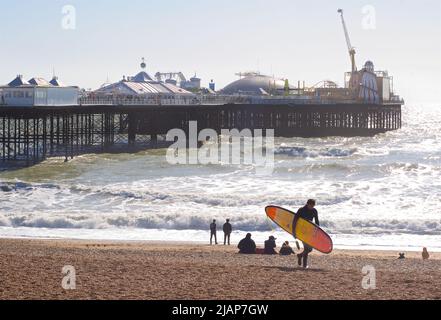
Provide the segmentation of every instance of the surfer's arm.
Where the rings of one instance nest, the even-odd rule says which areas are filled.
[[[318,217],[318,213],[316,212],[314,216],[314,218],[316,225],[320,226],[319,218]]]

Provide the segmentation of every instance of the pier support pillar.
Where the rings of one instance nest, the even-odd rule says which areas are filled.
[[[158,135],[154,134],[152,135],[151,136],[151,142],[152,146],[156,147],[158,142]]]
[[[130,114],[132,113],[128,114],[128,143],[131,145],[135,144],[136,140],[137,125],[136,116],[135,114]]]

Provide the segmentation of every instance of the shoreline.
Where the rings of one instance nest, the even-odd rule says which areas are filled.
[[[181,244],[194,245],[207,245],[209,241],[199,240],[188,241],[180,240],[175,240],[137,239],[122,239],[102,238],[98,239],[94,238],[66,237],[48,236],[44,237],[34,236],[20,236],[0,235],[0,240],[22,240],[45,241],[51,241],[92,242],[127,243],[138,243],[145,244],[149,243],[156,244],[172,244],[177,245]],[[386,252],[421,252],[423,246],[408,246],[408,247],[396,245],[386,245],[382,246],[376,245],[349,245],[335,244],[334,242],[334,250],[343,251],[363,251]],[[232,246],[236,246],[240,242],[236,240],[245,236],[245,231],[231,240]],[[429,245],[425,246],[432,252],[441,254],[441,247],[432,247]],[[264,239],[256,239],[254,238],[258,247],[262,247]],[[218,236],[219,244],[223,243],[223,238],[219,234]],[[294,246],[295,240],[293,239],[286,239]],[[161,229],[157,229],[157,231],[161,231]]]
[[[295,256],[239,255],[235,246],[214,246],[190,243],[120,241],[0,239],[0,284],[0,299],[117,299],[130,300],[134,299],[153,300],[202,300],[206,299],[227,300],[233,299],[244,300],[347,299],[363,300],[368,299],[441,299],[441,253],[431,253],[431,260],[423,261],[419,252],[408,252],[404,260],[397,260],[397,251],[336,250],[328,256],[313,251],[310,258],[310,269],[297,268]],[[64,290],[61,285],[63,277],[62,268],[67,265],[76,267],[76,290]],[[363,290],[362,281],[364,276],[363,269],[366,265],[375,268],[376,289]]]

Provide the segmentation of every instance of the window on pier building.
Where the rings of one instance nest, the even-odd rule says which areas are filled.
[[[38,98],[45,99],[46,97],[46,92],[44,91],[39,91],[41,90],[37,91],[36,92],[36,98]]]
[[[13,93],[13,97],[16,98],[24,98],[24,92],[22,91],[14,91]]]

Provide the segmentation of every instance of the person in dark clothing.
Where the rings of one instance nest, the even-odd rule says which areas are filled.
[[[224,245],[226,245],[228,239],[228,245],[230,245],[230,238],[232,231],[232,225],[230,223],[230,219],[227,219],[225,224],[223,225],[224,239]]]
[[[275,251],[276,245],[276,241],[275,243],[276,238],[274,236],[270,236],[269,239],[264,242],[264,254],[277,254],[277,252]]]
[[[288,241],[285,241],[281,248],[279,252],[280,255],[284,255],[284,256],[288,255],[295,254],[295,253],[291,246],[290,246]]]
[[[315,209],[316,201],[312,199],[309,199],[304,207],[300,208],[297,213],[296,216],[312,222],[314,219],[315,223],[315,224],[320,225],[318,215],[318,211]],[[302,259],[303,261],[303,266],[305,269],[308,268],[308,255],[312,252],[313,248],[308,245],[304,243],[303,244],[304,248],[303,252],[297,255],[298,261],[298,265],[302,267]]]
[[[212,240],[214,236],[216,246],[218,244],[217,239],[217,231],[216,220],[212,220],[214,221],[210,224],[210,245],[212,245]]]
[[[256,245],[254,241],[251,238],[252,234],[248,233],[245,238],[240,241],[238,245],[239,251],[240,249],[239,253],[244,254],[255,254],[256,252]]]

